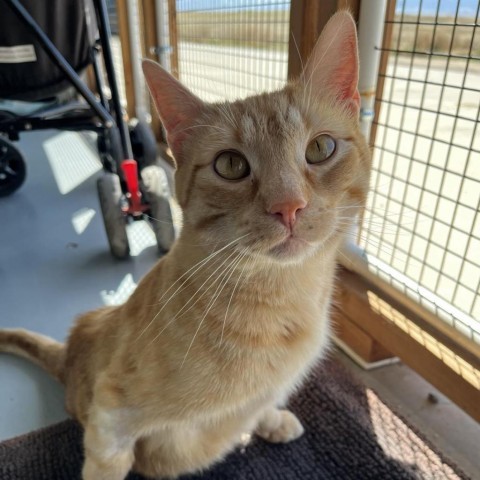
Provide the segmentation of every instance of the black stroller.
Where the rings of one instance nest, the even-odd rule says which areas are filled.
[[[142,121],[127,125],[121,105],[115,77],[110,40],[110,31],[105,0],[0,0],[0,197],[11,194],[21,186],[26,177],[26,166],[23,156],[13,143],[19,139],[19,132],[39,129],[90,130],[98,134],[97,145],[104,172],[97,184],[99,200],[111,252],[116,258],[126,258],[130,254],[126,226],[129,221],[148,218],[155,233],[159,249],[164,252],[169,249],[176,236],[171,211],[171,196],[165,171],[157,164],[157,150],[155,138],[148,125]],[[82,79],[88,65],[93,66],[96,88],[94,94]],[[15,106],[19,104],[23,105],[21,112]]]

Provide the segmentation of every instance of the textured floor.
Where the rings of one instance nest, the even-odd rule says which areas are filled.
[[[134,256],[125,262],[116,261],[110,256],[101,218],[96,193],[96,180],[101,169],[91,137],[67,132],[34,132],[24,135],[20,146],[27,159],[28,177],[23,187],[12,196],[0,200],[0,326],[29,328],[60,340],[64,339],[73,318],[84,311],[109,303],[121,302],[158,257],[153,234],[143,222],[134,223],[128,231]],[[0,363],[0,439],[11,437],[65,418],[62,389],[37,367],[24,360],[2,355]]]
[[[27,158],[29,171],[26,184],[16,194],[0,200],[0,327],[27,327],[62,341],[75,315],[104,304],[121,302],[158,257],[152,232],[141,222],[131,225],[128,233],[134,257],[124,262],[115,261],[110,255],[99,212],[95,183],[100,171],[100,165],[95,153],[94,142],[88,135],[52,132],[26,133],[20,145]],[[342,360],[368,385],[376,390],[414,424],[442,446],[473,478],[480,478],[480,458],[477,453],[480,442],[480,427],[444,397],[436,393],[440,401],[435,406],[426,401],[427,394],[436,390],[402,365],[386,367],[371,373],[360,372],[347,359]],[[24,360],[2,355],[0,361],[0,441],[65,419],[62,388],[37,367]]]

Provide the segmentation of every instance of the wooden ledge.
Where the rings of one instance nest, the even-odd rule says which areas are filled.
[[[480,422],[480,371],[470,362],[463,358],[442,342],[421,328],[415,320],[415,314],[403,308],[374,286],[356,274],[341,267],[338,277],[335,304],[337,322],[350,322],[359,332],[357,339],[364,335],[370,338],[386,350],[399,358],[457,404],[476,420]]]

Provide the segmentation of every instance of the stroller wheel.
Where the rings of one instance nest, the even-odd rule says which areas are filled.
[[[97,143],[97,147],[105,170],[109,172],[121,171],[120,166],[124,158],[121,141],[120,133],[117,126],[113,128],[106,129],[98,134]]]
[[[163,253],[170,249],[175,239],[176,235],[172,214],[171,205],[171,200],[172,196],[169,187],[166,173],[160,166],[152,165],[144,168],[141,172],[146,199],[149,205],[150,217],[150,221],[155,234],[159,250]]]
[[[0,137],[0,197],[7,196],[11,194],[19,188],[23,183],[26,177],[26,164],[22,154],[11,142],[4,138]]]
[[[119,178],[116,174],[106,173],[98,179],[97,184],[98,195],[102,213],[104,225],[112,255],[120,260],[128,257],[130,252],[126,228],[126,218],[121,208],[123,192],[122,191]]]
[[[130,137],[134,158],[139,163],[140,169],[152,165],[156,165],[157,155],[157,146],[156,139],[149,125],[145,121],[139,120],[134,126],[130,126],[129,133],[130,131]]]

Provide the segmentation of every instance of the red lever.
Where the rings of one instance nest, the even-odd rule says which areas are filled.
[[[141,193],[139,189],[138,174],[138,166],[136,161],[130,159],[128,160],[124,160],[121,164],[122,169],[124,173],[125,179],[127,185],[128,193],[130,194],[129,198],[131,206],[131,211],[138,212],[142,211],[141,202]]]

